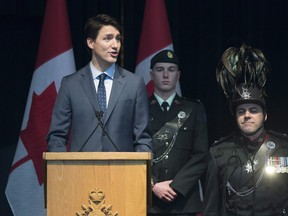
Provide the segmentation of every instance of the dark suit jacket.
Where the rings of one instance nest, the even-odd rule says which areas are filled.
[[[73,74],[63,78],[61,84],[54,107],[50,128],[47,138],[48,144],[48,150],[54,152],[65,151],[69,136],[70,136],[70,151],[79,151],[84,143],[83,151],[117,151],[117,149],[122,152],[143,151],[151,151],[151,135],[148,129],[148,97],[143,79],[124,69],[116,65],[112,89],[108,106],[103,122],[105,130],[110,137],[112,141],[117,147],[115,148],[107,136],[103,132],[96,117],[96,112],[100,111],[95,87],[93,79],[89,64]],[[71,128],[71,135],[69,134]]]
[[[206,170],[207,163],[206,159],[208,150],[208,142],[206,121],[206,117],[203,105],[197,101],[193,101],[181,98],[176,95],[169,111],[168,112],[168,118],[165,117],[157,101],[153,95],[150,99],[150,123],[153,135],[163,126],[165,122],[169,121],[175,118],[179,112],[183,110],[184,107],[192,107],[192,112],[180,129],[174,145],[167,158],[158,163],[153,164],[152,171],[154,183],[167,180],[173,180],[171,187],[176,191],[178,195],[176,199],[172,204],[168,204],[162,201],[153,195],[152,209],[148,209],[150,213],[193,213],[201,211],[201,204],[198,181]],[[153,146],[154,158],[159,157],[168,147],[164,144],[158,147],[156,141]]]

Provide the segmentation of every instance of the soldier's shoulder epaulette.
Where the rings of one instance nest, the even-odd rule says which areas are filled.
[[[198,99],[194,99],[183,97],[182,98],[182,99],[190,102],[198,103],[202,105],[204,104]]]
[[[234,133],[229,134],[228,136],[222,137],[218,140],[213,143],[212,145],[213,146],[211,147],[216,146],[229,140],[234,137]]]
[[[271,130],[266,131],[269,133],[267,134],[270,134],[278,138],[287,140],[288,142],[288,138],[287,134],[282,133]]]

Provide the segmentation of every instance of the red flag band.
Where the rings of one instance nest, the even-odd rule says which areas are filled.
[[[136,66],[136,74],[141,75],[144,79],[149,96],[151,96],[153,92],[154,88],[153,82],[151,82],[150,73],[150,61],[153,56],[158,52],[164,49],[169,49],[173,50],[173,46],[172,39],[169,26],[169,23],[166,11],[165,4],[164,0],[146,0],[145,8],[140,40],[138,51],[137,61]],[[179,83],[178,82],[176,91],[181,97],[181,92]]]
[[[30,215],[45,216],[46,212],[44,205],[44,193],[42,163],[42,154],[46,149],[46,143],[45,138],[48,132],[53,108],[62,77],[75,72],[75,66],[67,13],[66,0],[49,0],[46,5],[46,9],[37,57],[36,66],[33,75],[28,96],[27,102],[18,143],[5,192],[13,213],[16,216],[26,216]]]

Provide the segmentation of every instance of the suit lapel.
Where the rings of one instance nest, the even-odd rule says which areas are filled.
[[[165,117],[164,113],[161,108],[158,102],[154,96],[154,94],[150,99],[150,107],[151,111],[149,112],[152,112],[154,114],[153,117],[154,118],[158,119],[160,122],[165,123],[166,120]]]
[[[97,97],[96,91],[93,79],[91,69],[90,71],[89,63],[84,69],[84,70],[80,72],[82,76],[82,78],[80,81],[81,85],[83,88],[87,96],[93,107],[95,111],[100,110],[100,107],[98,102]]]
[[[176,117],[181,110],[182,110],[181,108],[183,105],[183,103],[181,99],[178,95],[176,95],[171,105],[169,112],[171,113],[169,113],[170,119],[169,117],[168,121],[171,120]]]
[[[104,124],[106,123],[114,109],[123,91],[125,84],[126,86],[126,81],[125,76],[123,73],[123,69],[116,65],[115,70],[114,78],[112,87],[109,101],[108,108],[106,112],[104,120]]]

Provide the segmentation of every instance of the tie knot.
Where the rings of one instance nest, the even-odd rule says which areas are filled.
[[[164,101],[161,105],[162,109],[163,107],[164,112],[167,112],[169,110],[167,109],[169,106],[168,102]]]
[[[102,82],[104,81],[107,76],[107,74],[103,73],[98,76],[99,77],[99,81]]]

